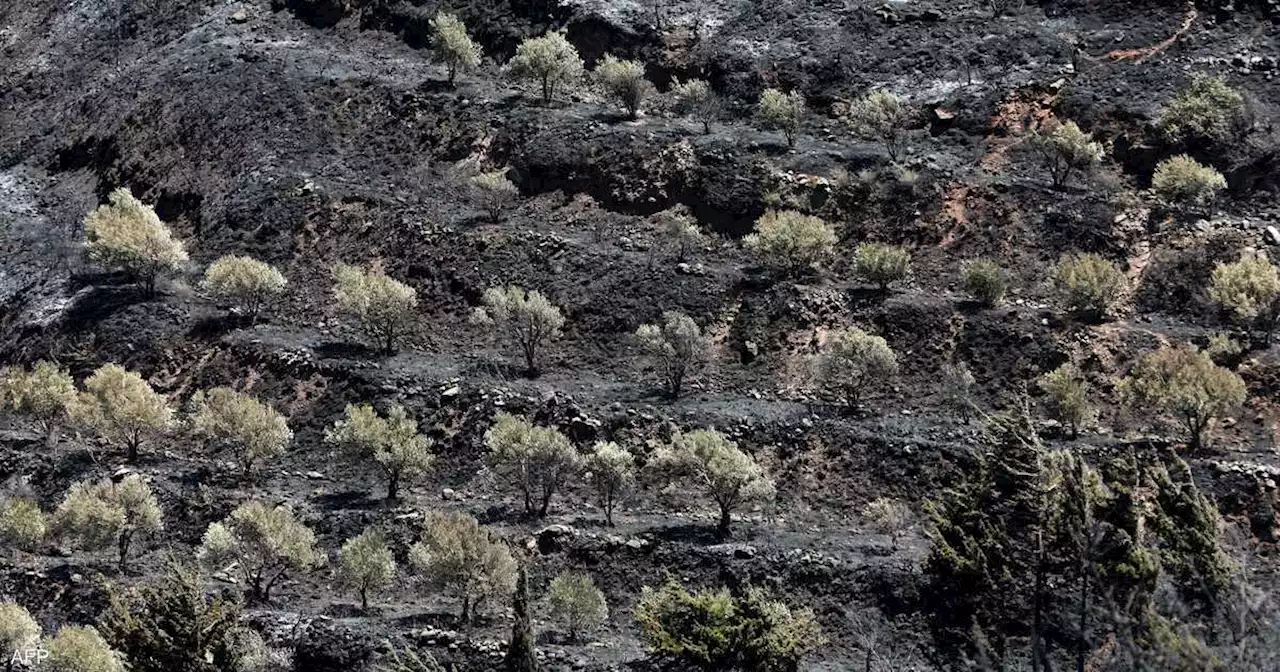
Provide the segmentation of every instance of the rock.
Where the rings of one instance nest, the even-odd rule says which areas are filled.
[[[740,361],[744,364],[749,364],[757,358],[759,353],[757,344],[752,341],[744,341],[740,350]]]
[[[447,399],[451,399],[458,396],[461,392],[461,386],[455,385],[441,392],[441,397]]]
[[[247,22],[249,18],[247,10],[243,8],[240,8],[230,16],[230,22],[237,24],[241,24]]]
[[[441,493],[442,499],[446,501],[451,501],[457,498],[457,492],[450,488],[444,488]]]
[[[1272,245],[1280,245],[1280,231],[1274,226],[1270,225],[1266,227],[1267,242]]]
[[[317,471],[310,471],[305,473],[305,477],[311,480],[324,480],[325,476],[321,473]]]
[[[350,670],[363,669],[375,650],[376,644],[370,636],[338,622],[317,620],[311,622],[299,638],[294,648],[294,662],[297,669],[315,672],[346,672]]]

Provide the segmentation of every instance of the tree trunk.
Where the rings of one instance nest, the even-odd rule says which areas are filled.
[[[400,475],[398,472],[388,473],[387,495],[386,500],[392,502],[396,501],[398,498],[399,484]]]
[[[139,458],[139,448],[140,438],[136,436],[127,441],[126,445],[127,449],[126,461],[131,464],[133,464],[137,462]]]
[[[458,68],[457,60],[451,60],[448,69],[448,83],[451,87],[455,85],[456,76]]]
[[[118,540],[118,567],[121,574],[126,571],[128,552],[131,541],[131,532],[122,532]]]
[[[472,619],[472,612],[471,597],[469,593],[463,596],[463,599],[460,619],[464,627],[469,627]]]
[[[1041,634],[1042,628],[1042,613],[1041,595],[1043,590],[1045,569],[1044,564],[1044,543],[1041,529],[1036,531],[1036,546],[1037,560],[1035,572],[1034,583],[1032,626],[1031,638],[1032,642],[1032,671],[1037,672],[1041,671],[1041,663],[1044,654]]]
[[[720,516],[718,526],[718,533],[723,537],[727,537],[730,535],[731,519],[730,507],[724,505],[720,505]]]
[[[367,582],[362,582],[360,589],[361,609],[363,611],[368,611],[368,605],[367,592],[368,586]]]
[[[605,496],[604,506],[606,519],[606,523],[608,527],[614,527],[613,513],[614,511],[614,503],[612,494]]]

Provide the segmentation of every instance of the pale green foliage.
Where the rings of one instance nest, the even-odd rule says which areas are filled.
[[[613,526],[613,515],[617,504],[633,488],[635,481],[635,458],[630,452],[613,442],[599,442],[594,447],[592,454],[587,457],[586,468],[590,471],[593,484],[597,492],[600,504],[605,510],[606,521],[609,526]]]
[[[73,422],[93,431],[110,443],[125,447],[128,452],[127,458],[131,463],[137,460],[139,447],[144,441],[168,430],[173,422],[173,413],[165,397],[155,392],[140,375],[114,364],[107,364],[97,369],[84,383],[84,388],[69,409],[68,415]]]
[[[288,282],[281,272],[269,264],[246,256],[226,255],[214,261],[206,270],[200,288],[219,299],[236,303],[253,321],[265,303],[283,293]]]
[[[344,584],[357,590],[361,600],[362,609],[368,609],[368,591],[382,589],[391,584],[396,574],[396,565],[383,533],[374,527],[365,530],[359,535],[345,542],[339,552],[339,578]]]
[[[1243,125],[1245,113],[1245,101],[1241,93],[1228,85],[1222,78],[1204,75],[1194,75],[1189,84],[1172,97],[1162,109],[1156,124],[1166,138],[1172,141],[1186,143],[1205,142],[1225,142],[1239,135]]]
[[[702,124],[704,133],[710,133],[710,124],[721,116],[724,106],[723,101],[706,80],[694,79],[683,82],[676,80],[672,87],[671,92],[678,110],[693,117],[697,121]]]
[[[527,374],[532,375],[538,372],[541,353],[545,345],[560,337],[565,320],[559,308],[538,291],[527,291],[519,286],[512,286],[488,288],[482,296],[483,308],[477,309],[475,316],[479,323],[496,325],[521,350]]]
[[[794,146],[795,138],[807,110],[806,102],[803,95],[796,91],[785,93],[775,88],[768,88],[763,91],[758,102],[756,113],[759,120],[764,126],[781,131],[784,135],[789,146]]]
[[[128,668],[123,655],[111,648],[94,627],[68,625],[60,628],[55,636],[46,640],[44,646],[48,655],[41,665],[40,672],[125,672]]]
[[[878,89],[872,91],[851,105],[848,111],[847,123],[854,134],[865,139],[878,141],[883,144],[892,160],[897,160],[905,146],[908,135],[906,131],[916,116],[916,110],[900,97],[886,90]]]
[[[741,450],[736,443],[714,430],[697,430],[676,435],[670,445],[658,449],[651,460],[654,466],[703,490],[720,508],[719,530],[727,534],[731,523],[731,512],[750,501],[771,502],[775,494],[774,482],[751,456]]]
[[[159,218],[153,208],[136,199],[127,188],[118,188],[109,195],[109,202],[90,212],[85,219],[86,250],[89,260],[106,268],[125,271],[143,283],[148,293],[153,292],[156,278],[161,272],[179,270],[188,258],[182,243],[174,238],[170,230]]]
[[[345,418],[337,422],[326,434],[326,441],[340,446],[357,459],[371,459],[382,471],[388,482],[388,500],[397,499],[399,486],[403,479],[418,478],[434,464],[433,441],[419,433],[417,423],[402,406],[395,405],[390,408],[386,417],[380,417],[371,405],[347,405]]]
[[[51,443],[56,436],[57,429],[66,418],[69,409],[74,402],[77,394],[74,381],[67,371],[50,362],[42,360],[36,363],[29,371],[18,367],[0,369],[0,407],[8,407],[33,421]]]
[[[660,245],[674,250],[677,262],[683,262],[689,250],[702,245],[705,237],[685,206],[678,206],[656,214],[659,223]]]
[[[1280,315],[1280,271],[1262,255],[1245,255],[1237,262],[1216,265],[1212,274],[1207,296],[1230,310],[1239,320],[1248,325],[1260,323],[1268,339]]]
[[[878,286],[882,291],[887,289],[891,283],[903,280],[908,276],[910,269],[910,254],[905,248],[876,242],[858,244],[855,255],[855,271],[864,279]]]
[[[197,392],[191,403],[195,410],[192,421],[195,431],[213,442],[230,446],[235,452],[245,475],[250,474],[256,461],[283,454],[293,435],[283,415],[253,397],[225,387],[218,387],[210,390]]]
[[[1068,427],[1073,439],[1077,436],[1080,428],[1093,420],[1097,413],[1090,403],[1088,387],[1079,369],[1073,363],[1067,363],[1041,376],[1038,380],[1038,385],[1045,395],[1046,409],[1050,417]]]
[[[384,662],[375,668],[376,672],[447,672],[430,653],[416,651],[408,647],[399,650],[387,640],[383,643],[388,651],[389,662]]]
[[[1209,337],[1205,352],[1216,364],[1222,365],[1235,359],[1244,352],[1243,346],[1225,333],[1214,333]]]
[[[103,550],[114,545],[118,554],[118,565],[124,571],[132,544],[140,538],[157,533],[163,528],[162,513],[155,495],[141,475],[129,474],[118,482],[107,479],[95,482],[83,481],[74,483],[52,516],[52,526],[58,535],[80,548],[92,551]]]
[[[517,198],[519,194],[518,188],[513,184],[507,176],[507,168],[498,170],[483,172],[471,177],[469,181],[473,196],[477,204],[485,210],[494,224],[500,222],[504,213]]]
[[[1080,253],[1062,257],[1052,271],[1052,279],[1062,307],[1072,313],[1091,319],[1100,319],[1106,316],[1126,286],[1126,279],[1120,268],[1114,263],[1095,253]]]
[[[47,525],[45,517],[37,502],[27,498],[11,497],[0,503],[0,543],[25,550],[30,550],[43,540],[47,531]]]
[[[941,369],[941,391],[944,404],[968,423],[975,409],[972,390],[977,380],[964,362],[946,362]]]
[[[462,619],[465,624],[491,600],[504,601],[515,588],[517,566],[506,544],[478,523],[474,517],[463,514],[431,512],[427,517],[423,538],[410,548],[409,561],[430,585],[449,592],[462,601]]]
[[[1178,205],[1205,206],[1212,202],[1220,191],[1226,188],[1226,181],[1222,174],[1212,167],[1203,165],[1187,155],[1177,155],[1162,161],[1157,165],[1152,178],[1152,188],[1156,195],[1167,203]]]
[[[984,258],[967,262],[962,268],[962,276],[961,283],[963,288],[973,299],[986,306],[994,306],[998,304],[1007,290],[1008,281],[1005,272],[996,262]]]
[[[375,269],[367,271],[350,265],[340,264],[334,267],[333,274],[335,280],[334,297],[339,310],[359,319],[367,333],[374,337],[386,353],[394,351],[395,340],[411,319],[418,303],[416,291],[412,287],[391,278],[381,271]]]
[[[1032,146],[1038,153],[1045,169],[1049,172],[1054,187],[1064,187],[1073,175],[1087,172],[1101,161],[1104,153],[1101,145],[1095,141],[1074,122],[1068,121],[1053,126],[1046,131],[1038,132],[1034,138]]]
[[[635,119],[638,115],[642,101],[653,89],[652,85],[645,77],[645,69],[642,61],[617,59],[612,54],[606,54],[595,70],[595,76],[607,94],[618,101],[627,112],[630,118]]]
[[[817,380],[823,388],[841,397],[851,407],[856,407],[866,391],[887,381],[897,375],[898,367],[896,355],[883,338],[854,327],[832,331],[817,358]]]
[[[41,633],[41,628],[28,611],[22,605],[12,602],[0,603],[0,655],[6,663],[13,660],[15,652],[23,652],[31,650],[39,644]]]
[[[557,576],[550,582],[548,595],[551,617],[562,625],[570,641],[577,641],[579,635],[595,629],[608,618],[608,606],[604,595],[596,586],[592,578],[586,575],[565,573]]]
[[[548,103],[553,99],[558,88],[572,84],[583,75],[583,62],[576,49],[566,38],[563,32],[549,32],[541,37],[528,38],[521,43],[509,65],[511,73],[518,78],[536,81],[540,84],[543,102]]]
[[[474,70],[480,65],[482,53],[481,47],[472,40],[467,31],[465,24],[453,14],[445,12],[438,12],[430,19],[431,43],[435,58],[446,65],[448,72],[448,83],[453,84],[458,73]]]
[[[498,413],[492,426],[485,435],[490,452],[490,460],[493,470],[512,482],[521,493],[526,513],[545,516],[553,495],[582,468],[583,460],[567,437],[556,429],[536,426],[526,420],[507,413]]]
[[[270,505],[257,500],[239,505],[224,521],[211,524],[204,534],[197,556],[204,565],[213,568],[221,568],[234,563],[242,579],[255,597],[268,601],[273,585],[290,570],[306,571],[324,565],[324,555],[317,549],[314,532],[297,519],[292,509],[286,505]]]
[[[1243,403],[1246,398],[1246,388],[1242,379],[1234,372],[1214,364],[1207,354],[1190,345],[1165,347],[1145,355],[1135,364],[1124,384],[1124,390],[1129,400],[1140,406],[1164,412],[1173,416],[1183,429],[1190,448],[1197,451],[1204,443],[1205,431],[1213,418]]]
[[[646,324],[638,328],[636,336],[641,348],[660,377],[669,396],[674,399],[679,397],[687,378],[698,374],[710,359],[711,344],[693,319],[679,311],[665,311],[659,324]]]
[[[764,264],[778,270],[791,273],[804,270],[830,257],[838,240],[832,227],[819,218],[788,210],[781,211],[769,210],[756,221],[753,233],[744,238],[744,247],[759,257]]]
[[[896,548],[901,537],[911,522],[912,510],[904,501],[888,497],[880,497],[868,503],[862,510],[862,514],[879,533],[889,535],[895,548]]]

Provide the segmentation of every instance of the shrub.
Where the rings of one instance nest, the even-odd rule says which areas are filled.
[[[865,139],[881,142],[887,151],[891,160],[896,161],[905,147],[908,136],[908,129],[916,115],[916,111],[900,97],[888,91],[882,90],[874,90],[850,106],[847,118],[851,131],[856,135]]]
[[[387,481],[387,500],[393,501],[398,498],[399,485],[403,479],[416,478],[425,473],[434,463],[433,442],[419,433],[417,422],[409,417],[405,409],[398,405],[393,405],[385,418],[379,416],[371,405],[347,405],[345,418],[334,425],[326,434],[326,441],[341,447],[357,459],[370,459],[379,467]]]
[[[710,127],[712,122],[717,120],[723,114],[724,102],[707,81],[698,79],[693,79],[685,82],[675,81],[671,90],[677,109],[683,113],[692,117],[702,125],[704,134],[710,133]]]
[[[391,278],[379,270],[365,271],[357,267],[340,264],[332,269],[335,280],[334,297],[339,310],[360,320],[366,332],[376,339],[385,354],[394,352],[396,338],[405,328],[412,317],[417,305],[417,293],[413,288]]]
[[[537,427],[528,421],[506,413],[498,413],[492,426],[485,435],[490,451],[490,462],[495,471],[512,482],[522,495],[526,514],[545,516],[552,498],[568,479],[581,469],[583,461],[567,437],[554,428]]]
[[[31,420],[46,438],[46,445],[55,443],[59,427],[66,419],[69,409],[76,400],[76,389],[73,379],[66,370],[50,362],[40,360],[29,371],[15,367],[0,369],[0,407],[8,406],[18,414]]]
[[[1245,100],[1241,93],[1228,85],[1222,78],[1204,75],[1194,75],[1189,83],[1169,100],[1160,112],[1156,125],[1168,141],[1186,144],[1226,142],[1241,134],[1245,123]]]
[[[793,273],[807,269],[831,256],[837,240],[834,230],[821,219],[794,211],[781,211],[769,210],[756,221],[753,233],[744,238],[744,246],[759,257],[766,266],[788,273]]]
[[[807,610],[792,611],[785,603],[772,600],[760,589],[748,588],[741,597],[730,596],[727,590],[690,592],[676,582],[669,582],[658,590],[645,586],[635,608],[634,616],[647,649],[655,657],[671,663],[673,668],[706,672],[729,670],[799,670],[799,661],[825,642],[812,613]]]
[[[99,368],[85,381],[83,390],[69,409],[69,416],[73,422],[94,431],[109,443],[124,446],[127,450],[127,461],[137,462],[140,445],[145,441],[169,429],[173,421],[173,414],[165,397],[153,391],[151,387],[138,373],[126,370],[116,364],[108,364]]]
[[[138,281],[142,282],[148,295],[154,294],[156,279],[160,273],[178,271],[188,259],[182,243],[174,238],[170,230],[159,218],[153,208],[142,203],[126,188],[118,188],[110,194],[108,202],[89,213],[85,218],[86,252],[90,261],[106,268],[125,272]]]
[[[463,514],[432,512],[427,517],[423,537],[410,548],[409,561],[430,585],[452,594],[462,601],[460,620],[469,625],[475,613],[482,612],[487,600],[505,600],[515,588],[517,566],[506,544],[478,523],[474,517]]]
[[[324,565],[324,555],[317,549],[314,532],[298,519],[287,504],[269,505],[259,501],[251,501],[240,505],[223,521],[211,524],[204,533],[197,556],[206,567],[225,567],[233,564],[253,597],[269,602],[271,589],[289,570],[306,571]]]
[[[39,643],[41,632],[40,626],[22,605],[11,602],[0,603],[0,654],[9,665],[7,669],[13,669],[12,663],[18,655],[34,649]]]
[[[45,641],[44,648],[47,654],[41,667],[41,672],[125,672],[128,668],[122,655],[110,647],[94,627],[68,625],[60,628],[55,636]]]
[[[1087,172],[1101,161],[1103,154],[1102,146],[1081,129],[1075,122],[1069,121],[1052,126],[1049,130],[1037,132],[1032,141],[1032,147],[1037,153],[1055,188],[1060,188],[1066,185],[1074,174]]]
[[[607,53],[597,67],[595,73],[596,77],[608,95],[617,100],[627,112],[630,119],[637,119],[641,103],[653,88],[645,76],[645,70],[643,62],[632,60],[620,60]]]
[[[608,608],[604,594],[596,586],[594,581],[588,576],[580,574],[560,574],[551,581],[548,596],[552,618],[560,622],[571,642],[578,642],[579,635],[593,630],[608,618]]]
[[[742,504],[753,501],[771,502],[775,494],[774,482],[751,456],[739,449],[737,444],[715,430],[698,430],[688,433],[677,434],[670,445],[661,448],[653,455],[653,463],[656,468],[676,478],[682,478],[702,489],[718,505],[720,513],[718,529],[721,535],[727,535],[730,530],[732,512]]]
[[[684,262],[689,250],[703,244],[704,237],[696,222],[689,214],[687,207],[679,206],[657,214],[659,222],[660,244],[675,251],[676,262]]]
[[[339,578],[345,585],[355,588],[358,592],[363,610],[368,610],[368,594],[370,590],[377,590],[389,585],[393,582],[396,572],[395,561],[382,532],[374,527],[365,530],[359,535],[345,542],[339,552]]]
[[[519,193],[518,189],[507,177],[507,169],[493,171],[481,173],[470,178],[470,184],[474,199],[486,212],[493,223],[501,223],[504,213],[518,197]]]
[[[910,254],[905,248],[879,243],[869,242],[858,245],[855,255],[856,272],[864,279],[877,285],[881,291],[886,291],[891,283],[903,280],[908,276],[910,268]]]
[[[1205,444],[1205,431],[1213,418],[1243,403],[1246,398],[1246,387],[1239,375],[1213,363],[1207,354],[1189,345],[1176,347],[1165,347],[1145,355],[1135,364],[1124,384],[1124,389],[1129,400],[1137,405],[1164,412],[1175,417],[1183,429],[1190,449],[1195,452]]]
[[[448,83],[454,85],[458,72],[475,70],[480,64],[482,53],[481,47],[472,40],[464,23],[453,14],[445,12],[438,12],[430,19],[431,43],[435,59],[445,64],[448,70]]]
[[[1271,335],[1280,316],[1280,271],[1262,255],[1246,255],[1236,262],[1217,265],[1212,274],[1208,294],[1210,298],[1226,307],[1241,321],[1251,327],[1255,324],[1262,326],[1265,342],[1269,343]]]
[[[560,337],[565,320],[559,308],[538,291],[530,291],[513,285],[505,287],[487,289],[482,298],[483,308],[476,310],[476,321],[485,324],[494,324],[504,331],[506,336],[518,346],[523,356],[526,374],[532,376],[538,374],[540,355],[546,345]]]
[[[117,483],[107,479],[96,482],[82,481],[74,483],[53,514],[53,526],[59,535],[81,548],[94,551],[116,546],[119,570],[125,571],[130,548],[135,541],[142,537],[159,532],[163,527],[161,510],[154,493],[139,474],[129,474]]]
[[[794,147],[795,138],[807,109],[803,95],[795,91],[784,93],[778,89],[768,88],[763,91],[757,106],[757,117],[765,127],[782,131],[789,146]]]
[[[1218,192],[1226,188],[1226,181],[1222,174],[1210,166],[1203,165],[1186,155],[1178,155],[1162,161],[1158,164],[1153,175],[1152,187],[1157,196],[1167,203],[1176,205],[1205,206],[1213,201]]]
[[[976,301],[985,306],[991,307],[996,306],[1000,302],[1007,290],[1008,281],[1004,270],[994,261],[983,259],[978,259],[966,263],[962,268],[962,276],[961,283],[964,290]]]
[[[226,255],[213,262],[206,270],[201,285],[202,289],[218,299],[236,303],[249,318],[254,323],[262,307],[270,300],[282,294],[287,284],[285,277],[275,267],[252,258],[235,255]]]
[[[1078,368],[1073,364],[1067,363],[1041,376],[1038,380],[1038,385],[1046,396],[1046,405],[1049,416],[1069,428],[1072,439],[1077,439],[1080,427],[1092,421],[1096,413],[1088,399],[1088,388]]]
[[[586,466],[592,476],[593,484],[597,492],[600,504],[604,510],[607,526],[614,526],[613,515],[617,504],[633,487],[635,480],[635,459],[631,453],[613,442],[600,442],[595,445],[592,455],[588,456]]]
[[[225,387],[197,392],[192,399],[194,410],[192,423],[196,432],[212,442],[230,447],[235,453],[245,476],[249,476],[256,461],[283,454],[293,435],[283,415],[253,397]]]
[[[967,423],[971,418],[975,409],[972,391],[976,380],[969,368],[964,362],[948,362],[943,365],[941,372],[941,391],[944,404],[963,419]]]
[[[10,497],[0,504],[0,542],[12,547],[29,551],[43,540],[47,531],[46,519],[38,503],[30,499],[18,497]]]
[[[910,524],[911,520],[911,508],[903,501],[887,497],[880,497],[868,503],[862,510],[862,516],[868,520],[879,533],[890,536],[893,547],[898,548],[900,538]]]
[[[847,328],[830,333],[817,360],[817,376],[820,386],[840,396],[850,408],[856,408],[865,392],[874,387],[886,383],[897,374],[898,368],[896,355],[884,339],[857,328]]]
[[[678,399],[687,378],[700,372],[710,358],[711,344],[693,319],[679,311],[665,311],[660,324],[646,324],[638,328],[636,335],[642,350],[658,372],[667,393],[673,399]]]
[[[542,36],[524,40],[518,47],[515,55],[509,65],[511,73],[518,78],[539,82],[544,105],[552,100],[558,87],[570,84],[582,76],[583,63],[575,47],[567,40],[562,32],[550,32]]]
[[[1116,264],[1096,254],[1090,253],[1081,253],[1062,257],[1052,271],[1052,279],[1061,304],[1069,312],[1088,319],[1101,319],[1107,315],[1125,287],[1126,281],[1124,274]]]

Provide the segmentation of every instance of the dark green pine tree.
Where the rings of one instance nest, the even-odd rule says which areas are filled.
[[[536,672],[538,668],[535,650],[534,636],[529,609],[529,592],[527,570],[521,565],[518,575],[516,588],[513,601],[514,622],[512,628],[512,634],[505,660],[506,669],[510,672]]]

